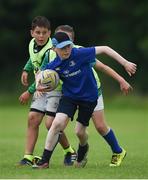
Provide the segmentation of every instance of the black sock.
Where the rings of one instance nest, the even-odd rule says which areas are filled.
[[[49,162],[50,159],[53,152],[54,151],[50,151],[46,149],[45,148],[42,156],[42,160],[46,162]]]
[[[85,156],[87,151],[88,151],[89,145],[87,144],[83,146],[79,145],[78,152],[77,151],[78,155],[77,161],[79,162],[83,160]]]

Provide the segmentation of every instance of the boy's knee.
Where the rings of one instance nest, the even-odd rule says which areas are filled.
[[[59,131],[63,131],[65,128],[68,122],[67,123],[68,118],[67,120],[68,116],[62,113],[57,113],[57,114],[54,120],[53,121],[52,126],[50,127],[58,129]]]
[[[61,122],[57,120],[54,120],[51,126],[51,130],[52,129],[57,132],[58,131],[59,132],[64,130],[64,128],[63,123],[59,123]]]
[[[41,123],[41,119],[39,119],[35,116],[36,115],[30,114],[28,118],[28,127],[32,127],[35,128],[39,127],[40,123]]]

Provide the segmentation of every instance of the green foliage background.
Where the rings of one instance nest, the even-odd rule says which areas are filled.
[[[56,26],[63,24],[68,24],[74,27],[76,34],[75,43],[85,46],[100,45],[107,45],[113,48],[123,56],[129,60],[136,63],[138,67],[137,73],[131,78],[125,73],[123,68],[106,56],[99,56],[98,58],[116,70],[132,84],[135,90],[133,95],[148,95],[148,73],[147,69],[148,65],[148,25],[147,21],[148,17],[148,0],[76,0],[72,1],[68,0],[0,0],[0,50],[1,54],[0,63],[0,79],[1,83],[0,90],[0,142],[1,146],[0,151],[0,178],[85,178],[112,178],[116,179],[123,178],[148,178],[147,165],[147,132],[148,125],[146,120],[148,116],[147,113],[148,102],[147,98],[138,96],[123,98],[115,97],[119,91],[118,84],[104,74],[99,73],[101,78],[105,95],[109,94],[110,98],[107,103],[107,107],[106,116],[111,127],[115,130],[120,141],[128,151],[128,155],[123,166],[119,169],[110,169],[108,166],[111,154],[106,144],[98,135],[91,124],[89,129],[90,137],[91,150],[89,154],[89,161],[86,168],[78,170],[74,168],[66,169],[62,166],[61,149],[57,147],[57,152],[53,158],[51,170],[36,172],[29,168],[23,169],[19,169],[13,165],[19,161],[23,154],[25,141],[26,122],[29,106],[22,108],[18,103],[17,97],[23,90],[20,81],[20,77],[23,67],[28,59],[28,44],[31,38],[30,33],[30,27],[32,19],[38,15],[45,15],[51,22],[53,33]],[[35,153],[40,155],[43,149],[46,133],[45,128],[43,125],[41,132],[36,151]],[[73,144],[77,149],[77,144],[76,137],[71,133],[73,130],[73,124],[67,130]]]
[[[106,45],[110,46],[130,61],[137,63],[138,67],[137,74],[132,78],[128,77],[123,68],[119,66],[107,57],[100,56],[98,58],[116,70],[128,80],[134,87],[137,93],[143,94],[147,94],[148,90],[148,73],[147,69],[148,65],[148,25],[147,21],[148,17],[148,1],[146,0],[138,1],[140,0],[92,0],[76,0],[74,1],[64,0],[2,0],[0,2],[0,33],[1,37],[0,44],[1,53],[0,64],[1,69],[0,74],[0,80],[6,82],[0,87],[0,92],[16,92],[21,91],[20,82],[20,77],[21,71],[28,58],[28,45],[30,38],[30,25],[33,18],[38,15],[45,15],[51,22],[52,28],[52,32],[54,32],[55,27],[62,24],[68,24],[74,27],[76,34],[75,43],[86,46],[97,45]],[[113,88],[112,81],[107,77],[101,74],[101,79],[109,86],[111,91],[114,92],[116,88]]]

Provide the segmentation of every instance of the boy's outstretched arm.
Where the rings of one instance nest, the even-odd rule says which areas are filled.
[[[131,89],[132,91],[132,86],[121,76],[115,71],[113,69],[99,61],[100,60],[96,60],[96,63],[94,67],[96,71],[97,70],[98,70],[103,72],[110,76],[114,79],[120,84],[120,88],[122,92],[126,95],[128,94]]]
[[[111,48],[107,46],[97,46],[95,47],[96,51],[96,54],[105,54],[113,58],[114,59],[124,67],[126,71],[130,76],[134,74],[135,74],[136,70],[137,70],[137,66],[136,64],[129,61],[124,58],[114,50]]]

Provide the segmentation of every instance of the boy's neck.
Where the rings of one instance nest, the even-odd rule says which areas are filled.
[[[46,47],[47,42],[48,44],[49,39],[49,37],[47,41],[43,46],[39,46],[36,42],[35,40],[34,43],[34,52],[36,53],[40,51],[45,45]]]

